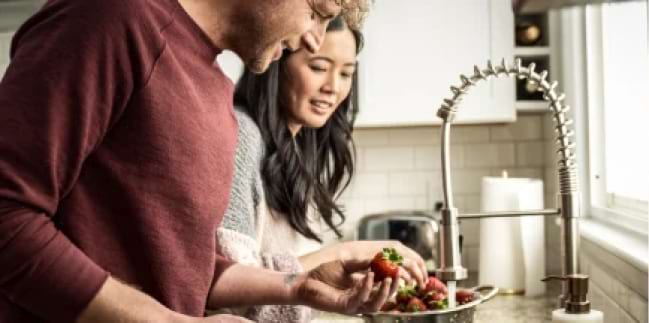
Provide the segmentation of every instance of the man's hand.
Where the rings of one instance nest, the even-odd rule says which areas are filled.
[[[338,260],[325,263],[319,266],[305,274],[299,276],[287,275],[287,283],[292,284],[292,292],[295,298],[304,304],[321,310],[330,311],[346,314],[369,313],[378,311],[388,298],[395,293],[398,287],[398,280],[387,279],[379,284],[378,288],[374,290],[374,274],[368,271],[371,259],[363,260],[350,259],[348,260]]]
[[[205,318],[195,318],[174,312],[164,306],[149,296],[136,289],[109,277],[95,297],[77,320],[77,323],[111,323],[115,322],[130,323],[141,322],[160,323],[250,323],[253,322],[237,316],[225,315],[218,315]]]

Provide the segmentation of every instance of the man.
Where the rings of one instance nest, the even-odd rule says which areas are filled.
[[[0,322],[242,322],[246,320],[225,316],[199,318],[207,308],[268,303],[303,304],[327,310],[350,313],[376,310],[396,286],[396,282],[385,281],[377,292],[372,293],[372,273],[351,275],[368,267],[368,261],[330,262],[297,277],[229,263],[217,256],[214,235],[228,201],[237,125],[232,112],[232,84],[213,62],[222,49],[233,49],[251,69],[261,72],[286,49],[318,50],[328,21],[345,7],[347,17],[358,17],[360,0],[127,0],[51,0],[19,29],[12,42],[12,60],[0,85]]]

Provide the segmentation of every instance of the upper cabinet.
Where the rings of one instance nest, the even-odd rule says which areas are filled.
[[[513,14],[510,1],[494,0],[375,0],[364,26],[365,46],[359,58],[359,113],[356,125],[360,127],[425,125],[433,125],[441,122],[436,113],[444,98],[452,96],[450,85],[461,85],[460,74],[472,75],[474,64],[486,69],[488,59],[498,65],[503,57],[512,65],[514,44],[513,27]],[[480,123],[513,122],[516,116],[514,104],[515,93],[513,78],[500,78],[480,83],[473,87],[462,103],[454,123]]]

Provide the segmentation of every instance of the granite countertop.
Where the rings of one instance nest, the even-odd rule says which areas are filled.
[[[489,301],[478,306],[475,315],[474,323],[491,323],[495,322],[502,323],[549,323],[551,320],[551,313],[557,306],[559,290],[557,286],[549,285],[548,291],[544,295],[532,297],[528,297],[520,295],[498,295]],[[311,323],[323,323],[327,322],[338,323],[363,323],[363,319],[330,313],[322,313]]]

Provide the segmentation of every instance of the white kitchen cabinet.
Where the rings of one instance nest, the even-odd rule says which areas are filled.
[[[485,69],[489,58],[498,65],[503,57],[512,65],[514,43],[512,27],[513,17],[510,1],[498,0],[375,0],[364,26],[365,46],[359,58],[359,105],[360,111],[356,125],[360,127],[425,125],[439,124],[441,120],[435,115],[443,99],[451,96],[450,85],[461,85],[459,74],[471,75],[475,64]],[[514,83],[513,78],[501,78],[478,84],[464,99],[454,123],[481,123],[512,122],[516,118]]]

